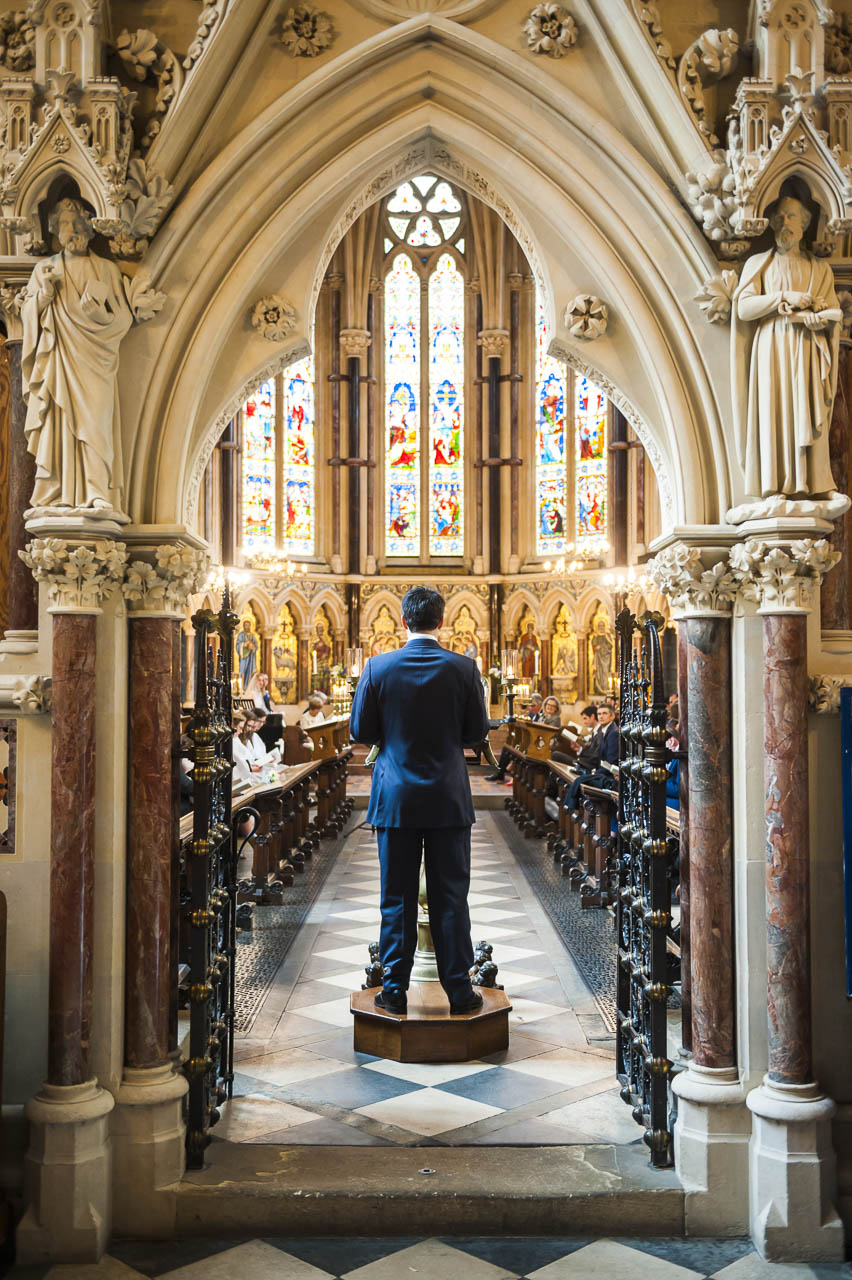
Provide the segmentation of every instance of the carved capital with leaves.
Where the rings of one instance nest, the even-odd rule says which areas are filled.
[[[93,544],[83,544],[59,538],[36,538],[19,555],[31,570],[36,581],[47,586],[50,613],[99,613],[101,605],[116,589],[123,579],[127,558],[126,545],[120,542],[98,541]]]

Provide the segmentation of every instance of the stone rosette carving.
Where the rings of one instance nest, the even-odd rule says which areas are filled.
[[[585,341],[595,340],[606,332],[608,321],[608,308],[597,296],[585,294],[579,294],[569,304],[565,313],[565,322],[572,336]]]
[[[841,701],[841,690],[852,685],[852,676],[834,675],[824,675],[820,674],[809,678],[808,701],[810,709],[819,714],[836,713],[840,711]]]
[[[556,58],[560,58],[577,43],[578,35],[577,23],[567,10],[557,3],[549,2],[536,5],[531,11],[524,24],[524,31],[529,49],[538,54],[543,54]]]
[[[188,599],[202,587],[209,573],[210,561],[208,553],[189,548],[163,544],[154,550],[154,562],[137,558],[128,564],[122,592],[132,614],[166,614],[183,617]]]
[[[18,680],[11,696],[12,702],[21,714],[31,715],[48,713],[51,709],[52,699],[52,678],[39,675],[25,676]]]
[[[50,612],[99,613],[101,603],[114,592],[123,579],[127,557],[126,545],[120,542],[98,541],[92,545],[76,543],[59,538],[35,538],[19,555],[31,570],[36,581],[47,585]]]
[[[254,306],[251,312],[251,324],[268,341],[283,341],[294,331],[296,323],[296,313],[294,307],[279,295],[267,295],[259,300]]]
[[[670,600],[673,612],[685,615],[703,616],[730,615],[739,589],[738,579],[731,571],[726,556],[709,567],[705,565],[701,551],[682,542],[667,547],[648,563],[648,571],[658,590]]]
[[[791,542],[785,547],[773,546],[759,539],[749,539],[732,547],[729,560],[731,569],[739,582],[744,598],[758,602],[760,613],[809,612],[812,605],[814,591],[823,577],[840,559],[840,553],[834,551],[827,539],[802,539]]]
[[[695,296],[695,300],[711,324],[726,324],[730,321],[733,296],[738,284],[738,273],[732,269],[725,269],[707,279]]]
[[[35,26],[25,11],[20,9],[0,15],[0,64],[4,69],[14,72],[24,72],[32,69],[35,64]]]
[[[289,9],[284,17],[280,33],[280,40],[287,52],[293,57],[317,57],[332,44],[335,34],[330,16],[309,5],[301,4]]]

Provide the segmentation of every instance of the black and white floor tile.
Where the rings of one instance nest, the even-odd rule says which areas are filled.
[[[257,1239],[244,1242],[200,1240],[117,1244],[98,1266],[73,1265],[13,1269],[9,1280],[295,1280],[466,1280],[601,1280],[718,1280],[837,1280],[850,1274],[848,1264],[769,1264],[760,1260],[747,1241],[520,1238],[448,1239]]]
[[[501,981],[512,1002],[510,1049],[478,1062],[436,1065],[402,1064],[353,1053],[349,995],[361,985],[369,944],[379,933],[379,887],[376,843],[371,828],[361,828],[350,836],[248,1034],[237,1039],[235,1094],[214,1131],[215,1140],[293,1144],[514,1144],[627,1143],[640,1140],[640,1131],[618,1096],[614,1074],[614,1045],[589,991],[486,811],[473,829],[471,904],[472,938],[492,943]]]

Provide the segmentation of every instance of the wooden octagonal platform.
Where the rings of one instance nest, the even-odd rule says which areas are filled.
[[[375,1005],[374,998],[379,988],[352,993],[349,1004],[354,1017],[354,1049],[359,1052],[396,1061],[422,1063],[468,1061],[505,1049],[509,1041],[508,1015],[512,1007],[504,991],[478,987],[483,997],[483,1007],[471,1013],[451,1015],[446,995],[438,982],[412,983],[408,991],[408,1011],[406,1015],[396,1015]]]

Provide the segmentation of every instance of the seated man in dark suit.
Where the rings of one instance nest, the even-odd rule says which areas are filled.
[[[570,812],[578,807],[581,786],[586,784],[604,788],[611,788],[615,785],[613,775],[599,766],[604,762],[617,766],[619,755],[619,729],[611,708],[607,703],[601,703],[597,710],[599,730],[597,737],[598,758],[596,763],[587,773],[580,773],[567,790],[563,806]]]
[[[353,699],[350,730],[353,741],[381,746],[373,771],[367,819],[377,830],[381,880],[380,958],[384,968],[383,989],[375,997],[376,1005],[402,1015],[407,1009],[406,993],[416,948],[418,897],[421,856],[425,857],[430,922],[440,980],[450,1002],[451,1013],[466,1013],[482,1005],[482,997],[473,990],[469,974],[473,961],[468,904],[470,877],[470,830],[475,818],[463,748],[483,742],[488,726],[480,676],[474,660],[445,650],[437,640],[444,613],[444,599],[427,587],[415,587],[402,600],[402,617],[408,638],[403,648],[373,657],[367,663]]]

